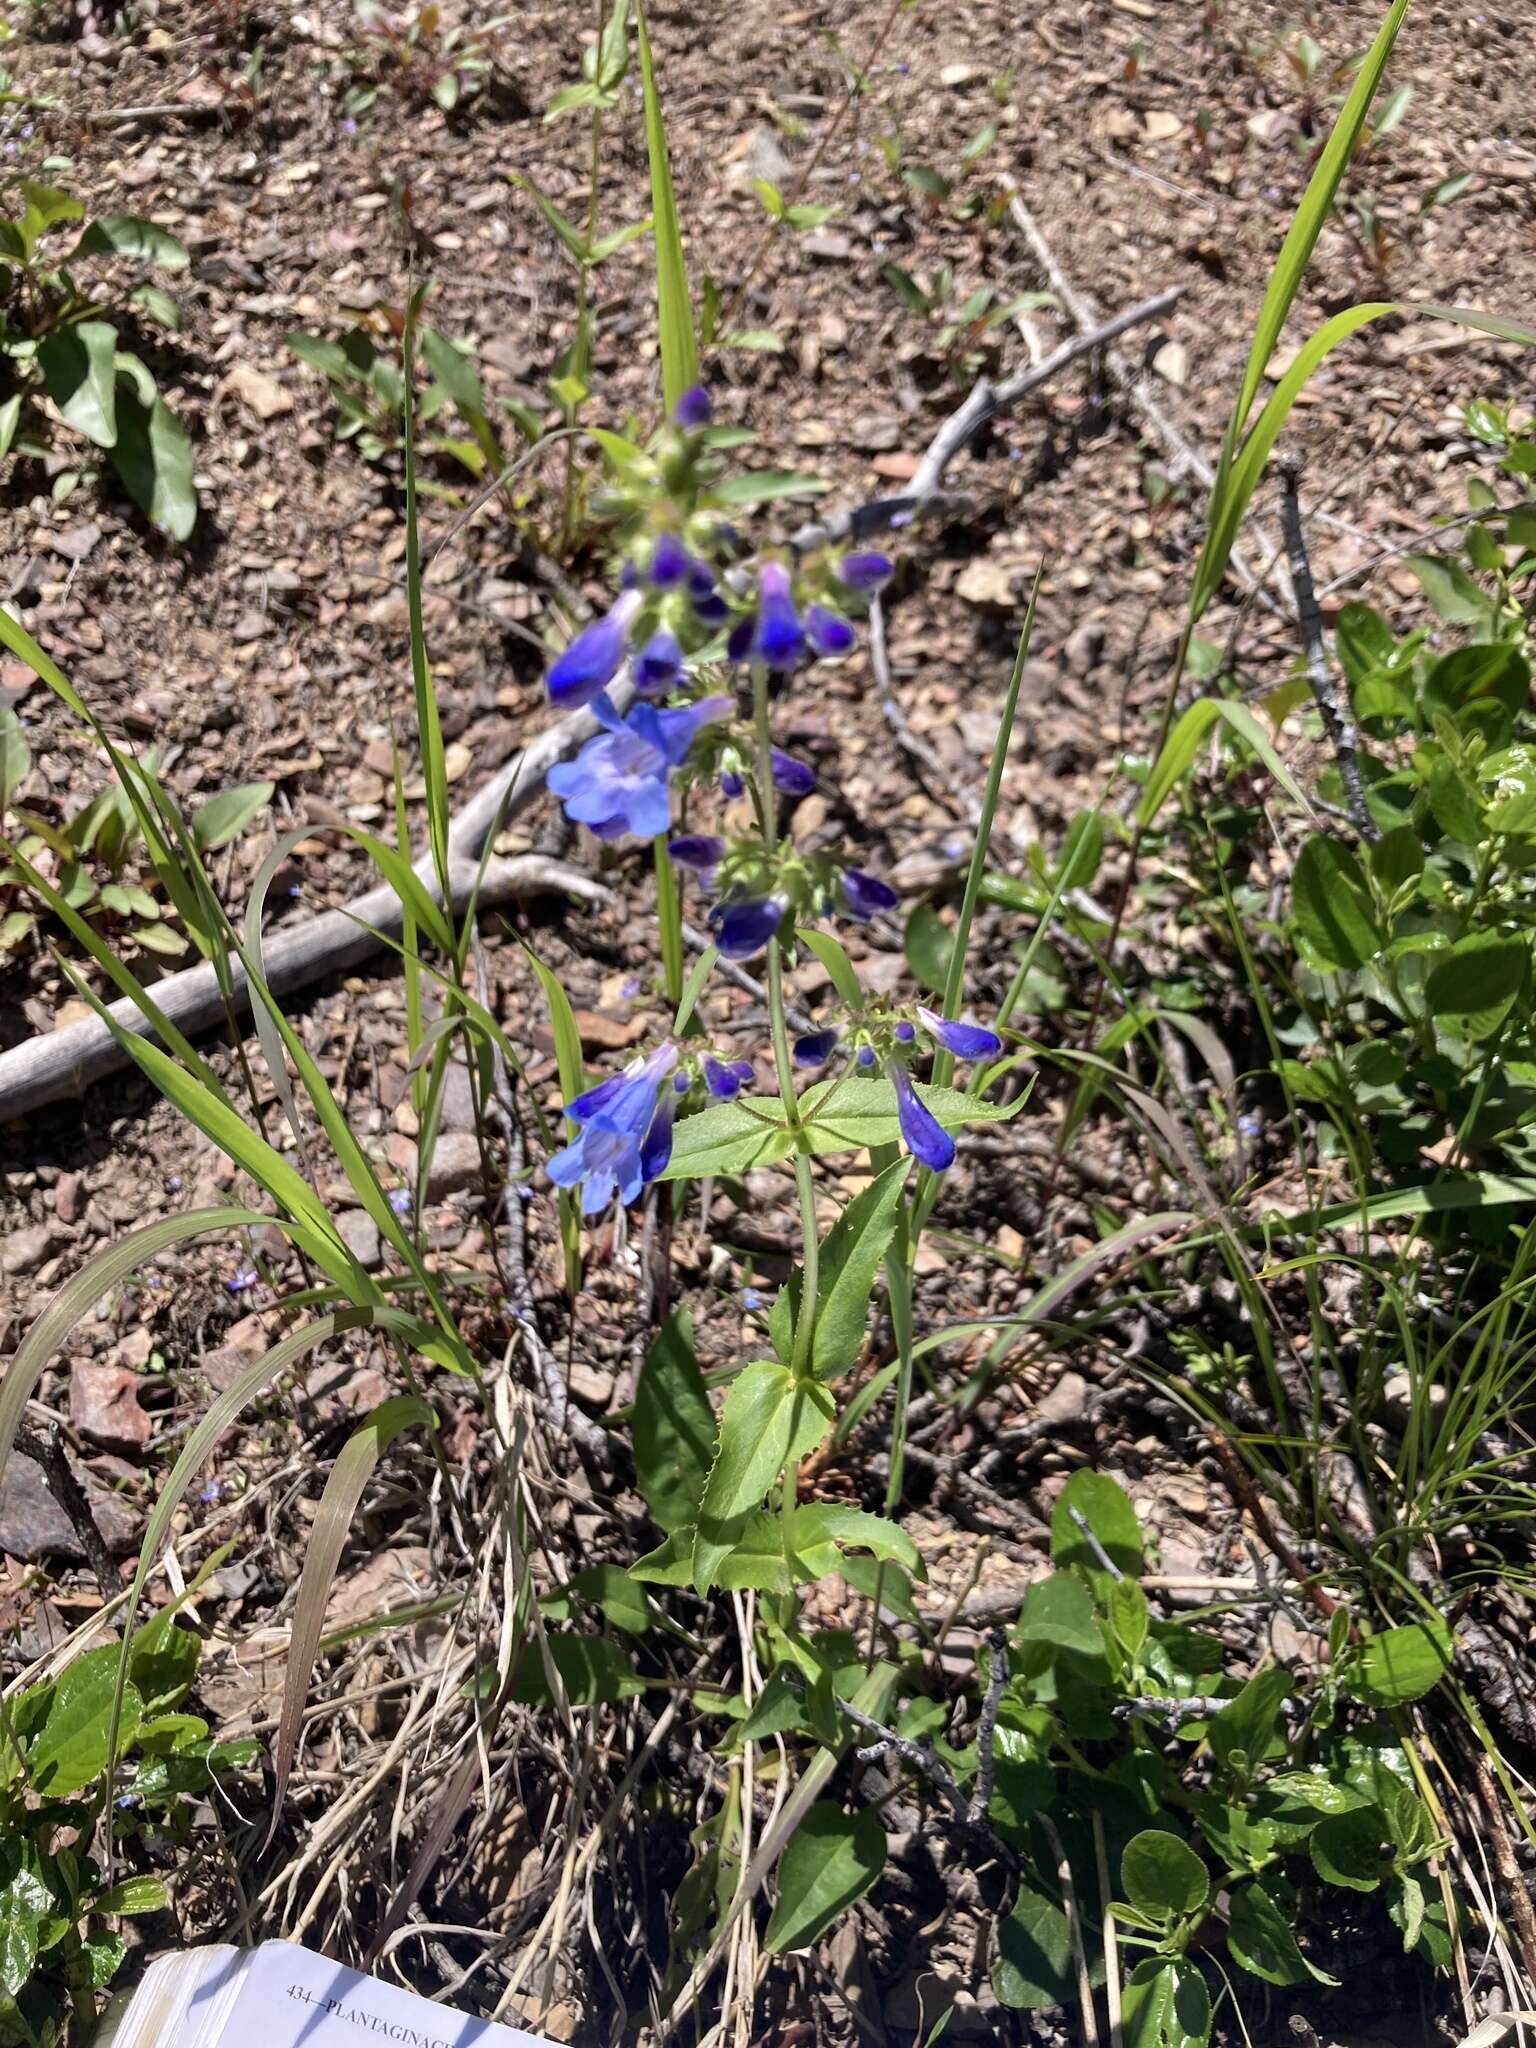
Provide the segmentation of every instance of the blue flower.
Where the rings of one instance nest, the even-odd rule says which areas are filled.
[[[897,892],[881,879],[855,868],[842,870],[840,880],[845,904],[849,914],[861,921],[869,921],[882,912],[894,911],[900,902]]]
[[[604,617],[585,628],[560,655],[548,671],[547,686],[551,703],[561,709],[574,709],[591,703],[613,680],[624,658],[629,629],[644,600],[637,590],[624,590]]]
[[[908,1020],[902,1018],[894,1025],[894,1034],[897,1040],[905,1044],[912,1044],[915,1040],[916,1034],[914,1025]]]
[[[794,1041],[791,1052],[794,1064],[810,1068],[822,1066],[829,1059],[840,1041],[840,1033],[835,1026],[803,1035]]]
[[[867,1069],[875,1064],[876,1054],[873,1046],[866,1042],[859,1045],[855,1055],[857,1063],[861,1068]]]
[[[676,587],[689,575],[692,565],[692,558],[681,540],[673,533],[661,533],[655,542],[647,570],[648,578],[653,587],[664,590]]]
[[[731,715],[732,699],[721,696],[674,708],[659,709],[645,702],[636,703],[622,720],[599,704],[598,715],[609,729],[587,742],[573,761],[556,764],[547,775],[548,788],[561,799],[568,817],[589,827],[602,838],[626,832],[646,838],[666,830],[670,820],[668,775],[686,756],[702,724]]]
[[[856,636],[850,621],[826,607],[813,603],[807,607],[804,617],[805,632],[814,651],[820,656],[834,658],[847,654],[855,646]]]
[[[642,691],[655,691],[672,686],[680,679],[683,668],[682,652],[676,638],[663,627],[651,635],[634,661],[633,672],[636,688]]]
[[[894,566],[890,558],[882,552],[874,550],[863,550],[846,553],[838,564],[837,573],[839,578],[848,588],[865,592],[877,591],[889,581],[894,571]]]
[[[668,849],[671,858],[676,864],[701,873],[709,873],[719,862],[726,852],[726,842],[721,836],[705,834],[682,834],[670,839]]]
[[[712,414],[712,402],[709,392],[702,384],[697,384],[685,391],[679,399],[674,410],[674,419],[678,425],[688,430],[696,430],[708,424]]]
[[[788,907],[787,900],[779,895],[765,898],[733,899],[716,905],[708,918],[722,957],[735,960],[745,959],[763,950],[776,934]]]
[[[704,1080],[710,1094],[719,1099],[731,1099],[739,1094],[743,1086],[750,1084],[756,1076],[751,1062],[744,1060],[721,1061],[712,1054],[706,1054],[701,1063]]]
[[[729,614],[727,603],[717,586],[714,573],[707,563],[695,559],[689,571],[687,587],[695,616],[701,624],[714,627],[724,624]]]
[[[781,671],[793,668],[804,654],[805,636],[794,602],[790,574],[783,564],[770,560],[760,564],[758,575],[758,604],[750,652],[768,668]]]
[[[780,749],[772,748],[771,753],[771,769],[773,782],[783,792],[798,796],[806,795],[815,788],[815,775],[810,767]]]
[[[757,621],[753,614],[746,614],[734,624],[727,639],[726,656],[730,662],[735,663],[745,660],[752,653]]]
[[[988,1059],[997,1056],[1003,1050],[1001,1037],[989,1029],[960,1021],[947,1019],[930,1009],[919,1005],[917,1014],[929,1035],[947,1051],[962,1060]]]
[[[412,1208],[412,1191],[407,1187],[401,1187],[389,1191],[387,1198],[389,1206],[396,1216],[408,1215]]]
[[[719,786],[722,794],[729,800],[736,800],[743,795],[745,787],[744,779],[739,772],[732,770],[724,770],[719,777]]]
[[[955,1151],[954,1142],[919,1097],[905,1068],[896,1061],[887,1066],[887,1074],[895,1089],[898,1119],[902,1138],[909,1152],[923,1164],[936,1172],[942,1172],[952,1163]]]
[[[616,1193],[627,1205],[664,1169],[670,1157],[676,1094],[668,1083],[679,1055],[670,1040],[566,1105],[564,1114],[581,1127],[575,1140],[549,1160],[549,1176],[559,1188],[580,1187],[582,1213],[592,1216],[606,1208]]]

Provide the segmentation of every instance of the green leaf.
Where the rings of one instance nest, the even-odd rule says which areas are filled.
[[[7,707],[0,714],[0,820],[8,812],[15,794],[31,769],[31,756],[20,721],[14,709]]]
[[[1282,1912],[1267,1890],[1256,1881],[1240,1885],[1231,1893],[1228,1938],[1232,1953],[1246,1969],[1268,1982],[1283,1987],[1307,1982],[1309,1978],[1330,1986],[1338,1981],[1305,1960]]]
[[[1429,603],[1439,616],[1451,623],[1479,627],[1488,623],[1496,608],[1492,600],[1455,561],[1442,557],[1419,554],[1405,556],[1405,565],[1418,579]]]
[[[886,1833],[877,1813],[868,1807],[848,1816],[832,1801],[811,1804],[787,1844],[778,1870],[778,1898],[763,1940],[769,1953],[783,1953],[807,1948],[877,1881],[886,1860]]]
[[[1403,1936],[1404,1953],[1411,1951],[1418,1943],[1425,1921],[1425,1894],[1419,1880],[1409,1873],[1398,1873],[1388,1880],[1386,1898],[1388,1914]]]
[[[1129,1578],[1138,1578],[1143,1566],[1143,1546],[1139,1522],[1130,1499],[1114,1479],[1085,1467],[1072,1474],[1054,1504],[1051,1521],[1051,1562],[1064,1570],[1076,1565],[1083,1567],[1096,1582],[1108,1578],[1097,1555],[1073,1517],[1073,1509],[1082,1515],[1111,1562]]]
[[[1180,1836],[1164,1829],[1148,1828],[1133,1836],[1123,1851],[1121,1866],[1122,1885],[1132,1906],[1155,1919],[1183,1919],[1203,1909],[1210,1895],[1210,1880],[1203,1861]]]
[[[39,1915],[11,1889],[0,1893],[0,1995],[13,2000],[31,1978],[38,1956],[39,1934]]]
[[[1066,1572],[1056,1572],[1028,1586],[1013,1639],[1020,1646],[1037,1643],[1091,1657],[1102,1657],[1104,1645],[1097,1623],[1091,1594],[1078,1578]]]
[[[835,1417],[835,1402],[825,1387],[794,1376],[785,1366],[771,1360],[749,1364],[731,1385],[721,1417],[716,1456],[700,1502],[694,1552],[694,1585],[702,1594],[714,1583],[720,1564],[744,1534],[747,1523],[786,1464],[796,1464],[821,1442]]]
[[[89,1963],[92,1987],[97,1990],[104,1990],[109,1986],[126,1956],[127,1946],[125,1939],[120,1935],[106,1931],[98,1931],[84,1935],[82,1946]]]
[[[81,255],[95,254],[132,257],[167,270],[180,270],[187,267],[190,259],[186,247],[175,237],[149,220],[126,214],[101,216],[87,226],[67,262]]]
[[[1368,1805],[1320,1818],[1308,1841],[1312,1860],[1320,1876],[1327,1882],[1348,1889],[1368,1892],[1377,1889],[1393,1867],[1392,1855],[1380,1855],[1386,1825],[1380,1813]]]
[[[135,392],[125,389],[118,393],[117,440],[111,452],[112,464],[130,495],[153,524],[179,542],[188,539],[196,521],[198,505],[194,486],[191,444],[183,427],[160,396],[146,409]]]
[[[903,1156],[882,1171],[869,1186],[848,1203],[821,1247],[817,1314],[812,1337],[811,1371],[818,1380],[832,1380],[853,1365],[864,1342],[878,1273],[896,1228],[902,1195],[912,1162]]]
[[[671,1158],[660,1179],[670,1180],[739,1172],[786,1158],[794,1149],[793,1137],[784,1122],[780,1099],[764,1096],[717,1104],[683,1120],[677,1127]],[[892,1085],[885,1080],[839,1078],[817,1084],[801,1098],[805,1141],[813,1155],[896,1144],[901,1136]],[[1023,1107],[1023,1097],[1003,1106],[951,1089],[918,1084],[916,1092],[945,1129],[954,1132],[970,1123],[1007,1121]]]
[[[298,332],[289,332],[285,338],[287,347],[302,361],[319,370],[333,383],[347,385],[361,381],[364,372],[341,345],[327,339]]]
[[[46,1700],[44,1718],[27,1751],[29,1777],[36,1790],[53,1798],[68,1798],[104,1774],[109,1764],[109,1739],[119,1652],[113,1643],[74,1660],[52,1684]],[[117,1754],[125,1751],[142,1718],[142,1700],[132,1684],[125,1687],[119,1719]]]
[[[545,1645],[567,1697],[573,1707],[607,1704],[645,1692],[645,1682],[636,1675],[630,1656],[610,1638],[563,1631],[548,1633]],[[553,1696],[539,1648],[530,1642],[524,1650],[510,1697],[519,1704],[544,1704]]]
[[[1036,2009],[1065,2004],[1072,1996],[1073,1979],[1069,1922],[1061,1905],[1025,1880],[1011,1912],[998,1926],[998,1959],[992,1974],[993,1990],[1000,2004],[1013,2009]]]
[[[1280,1710],[1294,1688],[1289,1674],[1279,1665],[1268,1665],[1249,1678],[1238,1693],[1210,1721],[1208,1738],[1214,1755],[1226,1764],[1240,1751],[1252,1765],[1269,1755],[1283,1754],[1284,1740],[1280,1732]]]
[[[714,1456],[715,1417],[695,1354],[688,1311],[676,1310],[653,1342],[645,1360],[637,1388],[633,1424],[633,1446],[639,1488],[654,1521],[668,1535],[695,1522]]]
[[[780,499],[794,499],[812,497],[823,493],[830,487],[825,480],[802,472],[766,471],[741,471],[725,478],[711,488],[709,495],[718,504],[745,508]]]
[[[163,1716],[183,1700],[195,1682],[200,1663],[202,1643],[193,1629],[177,1624],[174,1609],[168,1609],[141,1628],[132,1639],[127,1676],[140,1695],[145,1718]]]
[[[1209,1992],[1197,1965],[1185,1959],[1152,1956],[1137,1965],[1122,1989],[1122,2021],[1124,2048],[1205,2048],[1210,2036],[1212,2015]]]
[[[37,359],[48,392],[67,424],[99,447],[112,448],[118,439],[116,366],[117,329],[106,321],[86,320],[47,334],[38,345]]]
[[[163,1909],[169,1902],[162,1880],[152,1876],[138,1876],[122,1881],[95,1901],[94,1910],[99,1913],[129,1916]]]
[[[1423,687],[1424,704],[1427,711],[1445,710],[1454,716],[1467,704],[1492,699],[1516,715],[1529,700],[1531,681],[1530,660],[1510,641],[1476,644],[1455,650],[1433,661],[1426,672]]]
[[[798,1665],[780,1665],[773,1671],[741,1726],[740,1733],[743,1741],[759,1741],[800,1728],[805,1722],[806,1702],[804,1681]]]
[[[1207,697],[1198,699],[1181,715],[1153,766],[1144,790],[1137,816],[1144,827],[1153,821],[1172,790],[1192,764],[1198,749],[1216,723],[1223,723],[1260,757],[1265,766],[1306,813],[1311,811],[1306,797],[1275,750],[1260,720],[1242,703]]]
[[[17,392],[0,404],[0,462],[8,455],[14,442],[20,417],[23,393]]]
[[[1298,933],[1314,963],[1329,969],[1358,969],[1376,956],[1385,940],[1377,919],[1367,879],[1354,852],[1337,841],[1317,834],[1307,841],[1295,865],[1293,876],[1294,914]]]
[[[54,225],[83,218],[84,208],[80,200],[61,188],[50,187],[23,178],[19,185],[24,203],[24,212],[18,227],[27,258],[31,258],[41,235]]]
[[[483,388],[470,350],[450,340],[433,327],[424,324],[420,330],[423,355],[434,379],[446,392],[462,415],[483,414],[485,407]]]
[[[587,246],[584,232],[548,197],[531,177],[521,172],[508,172],[509,181],[530,196],[545,220],[567,251],[577,259],[578,263],[584,263],[587,256]]]
[[[593,84],[601,91],[611,93],[621,84],[628,70],[630,41],[629,36],[630,0],[615,0],[593,54],[593,65],[589,75]],[[586,68],[585,54],[582,67]]]
[[[635,0],[637,43],[640,61],[654,229],[659,346],[662,364],[664,401],[670,414],[684,393],[699,380],[698,356],[682,239],[674,192],[664,123],[643,1]]]
[[[797,1506],[790,1521],[789,1540],[796,1550],[810,1550],[830,1544],[867,1550],[877,1559],[897,1563],[919,1579],[926,1576],[924,1564],[916,1545],[894,1522],[870,1512],[833,1503],[811,1502]]]
[[[181,323],[180,310],[176,300],[162,288],[146,283],[139,286],[130,294],[129,303],[139,308],[154,322],[172,332],[179,330]]]
[[[239,836],[270,803],[275,787],[272,782],[263,781],[240,785],[220,793],[198,808],[191,818],[192,837],[199,850],[205,852],[217,850]]]
[[[893,262],[886,262],[880,266],[880,276],[896,290],[911,310],[925,317],[932,311],[932,301],[903,267]]]
[[[914,906],[907,919],[904,937],[904,949],[908,963],[919,982],[930,990],[942,994],[945,989],[954,942],[954,934],[933,905],[925,900]]]
[[[1382,615],[1368,604],[1353,602],[1342,607],[1335,628],[1335,645],[1341,666],[1352,689],[1376,672],[1392,665],[1398,646],[1396,637]]]
[[[652,231],[653,225],[652,217],[647,215],[592,240],[588,250],[588,260],[594,266],[602,263],[609,257]]]
[[[1425,1696],[1446,1675],[1452,1658],[1449,1637],[1443,1626],[1417,1623],[1390,1628],[1367,1639],[1349,1665],[1349,1685],[1354,1695],[1368,1704],[1384,1708],[1401,1706]]]

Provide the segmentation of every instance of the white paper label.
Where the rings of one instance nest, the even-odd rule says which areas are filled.
[[[408,2048],[552,2048],[543,2038],[458,2012],[290,1944],[267,1942],[249,1958],[237,1999],[219,2037],[219,2048]]]

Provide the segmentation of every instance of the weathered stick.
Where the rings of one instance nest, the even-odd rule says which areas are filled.
[[[274,994],[286,994],[359,963],[402,928],[401,906],[391,887],[384,883],[339,908],[271,934],[263,943],[263,973]],[[469,800],[450,823],[450,901],[455,912],[462,912],[473,895],[480,853],[496,824],[519,813],[542,791],[546,772],[601,728],[585,709],[546,729]],[[41,1034],[0,1055],[0,1124],[76,1094],[130,1060],[104,1022],[94,1016],[59,1030]],[[595,901],[608,893],[590,877],[538,854],[488,860],[478,896],[487,905],[538,889],[563,890]],[[224,1024],[227,1013],[213,965],[204,962],[153,984],[154,1001],[187,1036]],[[146,1038],[153,1033],[129,997],[110,1005],[111,1015],[124,1030]],[[238,961],[231,961],[235,1007],[249,1007],[249,987]],[[439,894],[429,852],[416,862],[416,873],[435,898]],[[630,686],[624,681],[610,691],[620,709],[629,700]]]
[[[46,1433],[22,1422],[15,1432],[14,1449],[38,1464],[50,1494],[68,1519],[105,1601],[110,1601],[122,1591],[122,1574],[100,1529],[83,1486],[69,1462],[60,1425],[55,1421]]]
[[[1278,464],[1281,489],[1281,523],[1296,597],[1297,617],[1303,644],[1308,681],[1341,775],[1349,815],[1362,839],[1372,843],[1379,835],[1366,800],[1362,777],[1362,743],[1345,690],[1341,689],[1328,657],[1323,620],[1308,555],[1299,498],[1300,465],[1293,456]]]

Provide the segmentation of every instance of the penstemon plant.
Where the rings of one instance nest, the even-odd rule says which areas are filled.
[[[943,1060],[997,1064],[1005,1048],[999,1031],[921,1006],[865,997],[845,948],[819,922],[842,916],[865,924],[897,908],[896,890],[840,852],[803,853],[779,831],[779,799],[809,793],[813,772],[774,743],[775,708],[818,663],[843,659],[856,645],[855,615],[894,573],[890,556],[871,547],[755,550],[734,522],[720,451],[740,437],[712,426],[708,391],[694,384],[647,448],[608,432],[598,437],[613,477],[594,505],[611,521],[618,588],[610,607],[554,659],[546,681],[555,708],[590,707],[602,729],[547,779],[569,816],[605,839],[634,834],[657,842],[663,959],[680,957],[684,878],[712,892],[711,944],[680,996],[671,1035],[564,1105],[575,1134],[549,1161],[550,1178],[590,1215],[637,1200],[650,1185],[790,1161],[801,1215],[802,1262],[766,1321],[775,1357],[747,1362],[731,1380],[712,1457],[699,1463],[685,1514],[662,1520],[667,1541],[635,1568],[647,1580],[790,1592],[840,1563],[844,1542],[916,1568],[915,1552],[895,1526],[859,1512],[798,1509],[795,1472],[837,1420],[831,1383],[856,1362],[883,1262],[904,1281],[927,1188],[906,1196],[913,1159],[933,1178],[953,1163],[956,1128],[1012,1114],[1012,1108],[915,1079],[912,1068],[931,1049]],[[698,1001],[717,958],[740,962],[764,958],[775,1093],[754,1095],[755,1064],[711,1046],[698,1021]],[[785,966],[800,947],[819,955],[840,995],[835,1014],[791,1039],[785,994]],[[876,1172],[823,1240],[818,1224],[813,1157],[868,1147]],[[703,807],[747,797],[751,830],[715,830]],[[656,1371],[674,1370],[678,1346],[667,1343]],[[781,1481],[777,1518],[763,1504]],[[802,1092],[798,1081],[836,1065]]]

